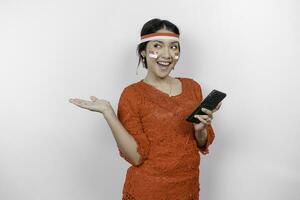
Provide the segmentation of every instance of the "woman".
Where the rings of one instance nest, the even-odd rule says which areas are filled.
[[[197,124],[188,122],[185,119],[202,100],[201,84],[190,78],[174,77],[169,76],[180,57],[179,30],[172,22],[155,18],[147,22],[143,27],[141,33],[141,40],[137,50],[139,57],[139,65],[141,60],[148,72],[145,78],[124,88],[119,99],[117,115],[108,101],[91,96],[91,102],[79,99],[70,99],[71,103],[86,109],[102,113],[111,129],[117,144],[120,155],[131,164],[127,171],[126,178],[123,189],[122,200],[198,200],[200,188],[199,181],[199,172],[200,158],[199,151],[203,154],[209,153],[208,146],[213,142],[215,135],[211,124],[213,113],[220,108],[221,102],[215,110],[202,110],[208,115],[194,115],[202,122]]]

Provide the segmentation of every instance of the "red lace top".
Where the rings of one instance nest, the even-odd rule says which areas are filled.
[[[203,154],[209,154],[208,146],[213,142],[215,135],[212,126],[208,125],[206,128],[208,132],[208,139],[206,144],[203,148],[199,148],[194,134],[194,127],[192,123],[186,121],[185,119],[196,107],[202,100],[202,93],[200,84],[191,78],[175,77],[181,81],[182,87],[182,92],[174,96],[170,96],[142,80],[131,84],[124,88],[119,99],[117,115],[123,125],[134,138],[138,145],[137,150],[141,156],[141,164],[135,165],[126,158],[119,149],[119,155],[132,165],[127,170],[123,191],[122,200],[198,200],[200,188],[199,179],[199,174],[200,156],[199,151]]]

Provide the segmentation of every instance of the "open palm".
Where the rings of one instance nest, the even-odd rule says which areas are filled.
[[[98,99],[97,97],[93,96],[90,97],[91,101],[80,99],[79,98],[69,99],[69,102],[72,103],[77,106],[91,111],[99,112],[103,113],[107,111],[111,108],[111,105],[109,101],[102,99]]]

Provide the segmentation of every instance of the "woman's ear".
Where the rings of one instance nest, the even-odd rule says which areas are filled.
[[[142,51],[141,52],[142,57],[144,57],[145,59],[146,55],[146,51],[144,50]]]

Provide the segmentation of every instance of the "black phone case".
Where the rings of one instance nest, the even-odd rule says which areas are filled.
[[[209,94],[200,104],[186,119],[187,121],[195,123],[200,123],[201,121],[197,118],[194,117],[194,115],[208,115],[205,113],[200,109],[205,108],[212,110],[216,108],[220,101],[221,102],[226,96],[226,94],[220,91],[213,89]]]

